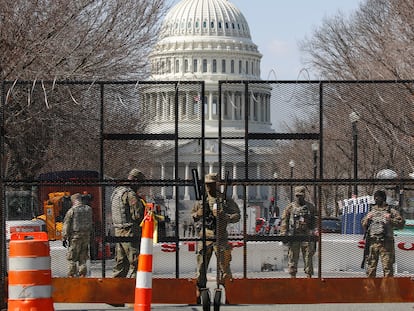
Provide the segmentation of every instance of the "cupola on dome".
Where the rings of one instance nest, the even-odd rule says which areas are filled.
[[[160,38],[175,36],[192,36],[197,35],[237,37],[251,38],[248,24],[245,18],[238,8],[233,5],[229,0],[183,0],[174,6],[168,13],[165,18]]]
[[[229,0],[182,0],[173,6],[167,14],[162,25],[159,38],[150,55],[151,69],[151,80],[201,79],[208,83],[226,79],[235,80],[244,79],[255,80],[260,79],[260,61],[262,56],[258,50],[257,46],[252,40],[248,23],[241,11]]]

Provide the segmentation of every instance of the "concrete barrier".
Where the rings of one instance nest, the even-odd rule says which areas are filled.
[[[364,275],[364,271],[360,267],[363,255],[363,249],[359,247],[359,243],[362,239],[362,235],[322,234],[322,273],[344,273],[344,277],[348,273],[357,273],[359,277]],[[283,271],[287,269],[287,247],[278,241],[261,242],[247,242],[246,268],[248,272],[257,273],[273,271]],[[153,250],[153,277],[175,277],[176,261],[176,250],[175,243],[156,243]],[[414,254],[414,237],[408,236],[396,236],[396,262],[395,269],[397,274],[409,275],[414,273],[414,263],[412,259]],[[179,262],[178,266],[180,275],[189,275],[194,276],[196,272],[196,258],[197,246],[195,241],[184,241],[179,243]],[[60,241],[51,241],[52,277],[65,277],[67,272],[66,249],[62,247]],[[244,271],[244,255],[243,242],[235,242],[232,254],[231,268],[233,273],[240,274]],[[209,272],[216,271],[216,259],[213,254],[209,267]],[[111,277],[111,260],[106,260],[108,272],[106,277]],[[317,271],[318,263],[318,249],[314,259],[315,272]],[[299,268],[303,268],[303,261],[300,257]],[[94,262],[99,266],[100,261]]]

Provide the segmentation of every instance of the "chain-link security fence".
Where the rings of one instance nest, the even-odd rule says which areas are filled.
[[[2,200],[0,241],[6,246],[12,232],[46,230],[50,239],[53,276],[66,277],[68,270],[66,251],[61,242],[61,222],[70,205],[69,196],[78,191],[93,208],[94,225],[88,264],[88,277],[112,277],[115,247],[119,240],[114,235],[111,213],[111,197],[114,187],[120,184],[131,185],[126,175],[134,167],[140,169],[146,176],[139,190],[148,202],[154,202],[157,213],[165,217],[158,225],[158,241],[154,246],[153,278],[195,278],[200,237],[204,222],[194,222],[191,212],[198,190],[204,195],[204,174],[217,172],[228,196],[236,202],[241,212],[241,221],[226,226],[231,248],[231,268],[234,278],[288,278],[288,246],[295,238],[280,236],[281,215],[294,196],[295,186],[305,186],[307,200],[317,206],[317,220],[309,241],[315,247],[313,259],[314,277],[360,277],[366,275],[361,265],[364,250],[361,219],[370,209],[373,191],[385,188],[388,203],[396,208],[406,219],[405,229],[395,231],[395,275],[410,276],[414,273],[411,257],[414,247],[414,239],[411,232],[414,207],[413,152],[413,130],[414,108],[412,96],[413,81],[389,82],[355,82],[221,81],[217,87],[203,82],[46,82],[29,82],[4,82],[2,86]],[[208,280],[216,279],[217,260],[213,254],[208,270]],[[300,257],[297,277],[305,277],[303,261]],[[7,248],[1,246],[3,264],[7,262]],[[199,178],[199,189],[193,175],[196,171]],[[228,175],[228,183],[224,186],[224,178]]]

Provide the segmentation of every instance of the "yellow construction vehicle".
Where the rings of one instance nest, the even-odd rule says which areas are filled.
[[[68,192],[53,192],[48,194],[48,199],[43,202],[43,208],[44,214],[36,217],[37,219],[43,220],[46,224],[46,229],[48,236],[49,240],[62,240],[62,231],[64,215],[71,206],[70,193]]]

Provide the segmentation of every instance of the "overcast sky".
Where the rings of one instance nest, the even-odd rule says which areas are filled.
[[[253,42],[258,45],[259,51],[263,56],[261,63],[261,78],[265,80],[294,80],[298,79],[307,80],[307,75],[301,62],[301,57],[298,47],[298,41],[311,36],[312,30],[320,26],[324,17],[334,16],[340,12],[346,15],[350,14],[358,8],[360,3],[365,0],[229,0],[239,8],[247,20],[249,25]],[[178,3],[180,0],[172,0],[173,3]]]

